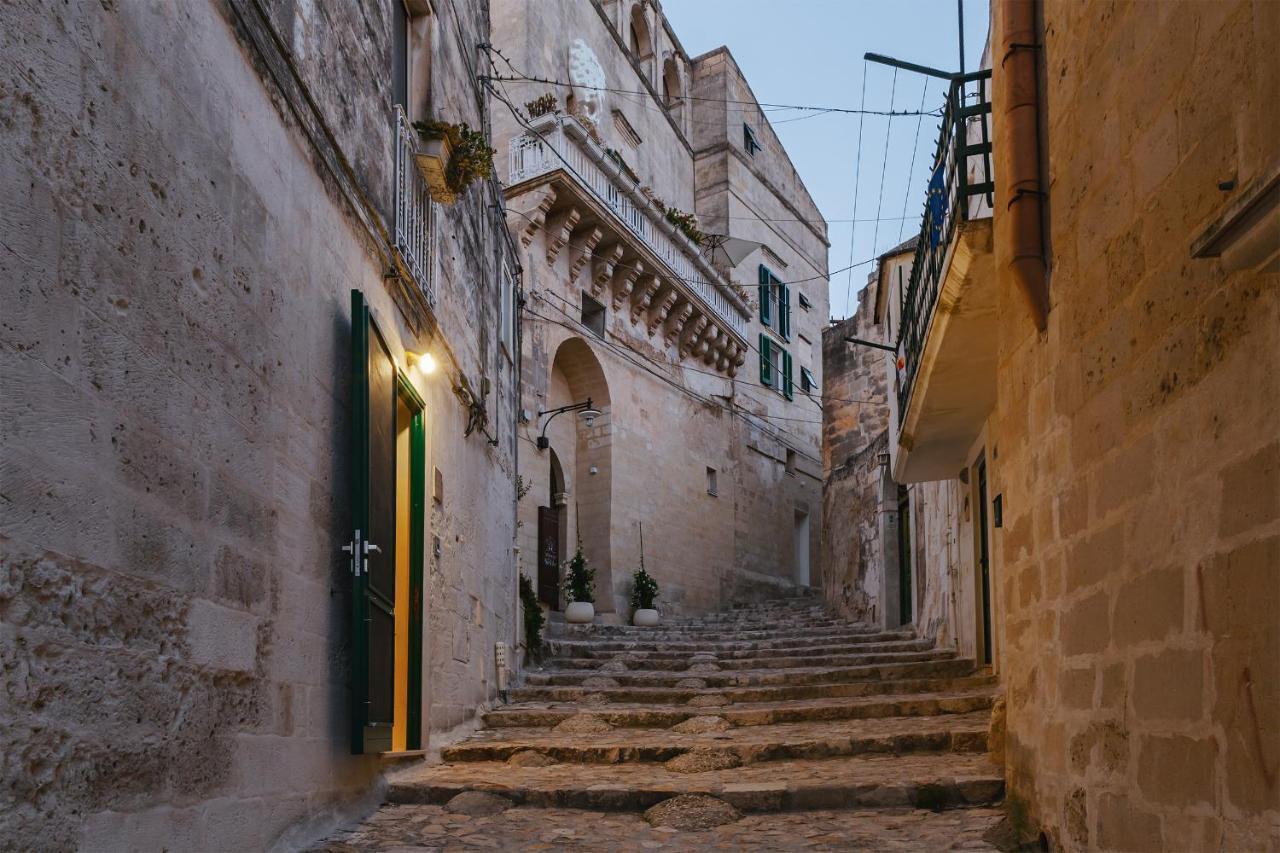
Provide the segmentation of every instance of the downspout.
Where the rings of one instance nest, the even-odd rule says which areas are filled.
[[[1005,152],[1008,226],[1006,236],[1009,241],[1008,270],[1026,299],[1037,329],[1043,333],[1047,324],[1048,305],[1043,227],[1043,204],[1045,189],[1042,183],[1040,163],[1038,63],[1036,51],[1043,49],[1036,21],[1036,0],[999,0],[1002,22],[1000,50],[1003,103],[1001,111]]]

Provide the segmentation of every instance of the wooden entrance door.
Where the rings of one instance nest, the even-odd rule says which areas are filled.
[[[991,608],[990,603],[990,553],[988,533],[988,515],[987,506],[988,496],[986,463],[984,459],[978,463],[979,521],[979,553],[980,585],[979,594],[981,598],[982,634],[980,651],[981,663],[992,664]]]
[[[558,609],[559,599],[560,532],[559,527],[559,509],[552,507],[538,507],[538,599],[553,609]]]

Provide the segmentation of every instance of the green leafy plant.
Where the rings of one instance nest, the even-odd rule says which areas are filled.
[[[558,110],[558,101],[556,97],[553,93],[547,93],[526,103],[525,108],[530,118],[537,118],[541,116]]]
[[[542,632],[545,622],[545,618],[536,594],[532,580],[522,573],[519,578],[519,593],[522,606],[526,649],[531,656],[536,657],[541,655],[543,645]]]
[[[449,162],[446,168],[445,178],[449,189],[455,193],[461,193],[475,180],[489,177],[493,170],[493,157],[496,151],[488,145],[484,133],[470,128],[466,123],[454,124],[434,120],[413,122],[414,128],[424,140],[447,140],[451,151]]]
[[[633,575],[633,585],[630,602],[633,610],[646,609],[652,609],[659,592],[659,587],[655,579],[641,566]]]
[[[563,584],[563,589],[569,602],[594,602],[594,580],[595,570],[590,568],[579,543],[574,555],[565,565],[566,569]]]
[[[605,148],[605,154],[612,160],[634,181],[639,182],[638,176],[618,150],[613,148]]]

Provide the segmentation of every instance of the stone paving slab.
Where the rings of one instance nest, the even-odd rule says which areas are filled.
[[[480,732],[466,741],[442,751],[445,762],[482,761],[504,761],[527,749],[561,762],[590,763],[617,763],[633,761],[664,762],[695,749],[733,755],[743,763],[789,759],[806,759],[867,753],[901,753],[923,751],[986,752],[989,720],[987,711],[927,718],[890,718],[732,728],[726,731],[693,734],[664,729],[630,729],[585,737],[539,728],[505,728]]]
[[[879,697],[801,700],[743,706],[733,705],[714,711],[734,725],[743,726],[796,722],[845,720],[878,717],[930,716],[938,714],[966,713],[990,708],[995,690],[988,688],[968,691],[933,694],[910,694]],[[614,726],[625,728],[668,728],[707,711],[696,707],[678,707],[620,704],[592,706],[587,710]],[[485,725],[491,727],[551,727],[584,710],[580,704],[524,703],[487,712],[483,717]]]
[[[824,665],[834,665],[841,662],[855,662],[868,654],[939,652],[926,642],[917,640],[857,645],[837,645],[798,649],[778,649],[759,652],[699,653],[633,650],[602,653],[595,650],[571,650],[556,657],[555,662],[560,669],[593,669],[608,661],[617,660],[624,662],[629,669],[664,670],[680,671],[698,661],[709,659],[724,669],[741,670],[806,667],[821,661]]]
[[[777,685],[745,688],[617,687],[596,682],[570,686],[539,686],[516,688],[510,693],[512,701],[518,703],[542,702],[546,703],[583,702],[588,704],[627,703],[642,705],[686,705],[696,698],[700,705],[769,703],[794,700],[958,691],[963,691],[996,685],[995,679],[988,675],[970,675],[961,677],[855,681],[804,685]]]
[[[464,791],[489,791],[512,799],[516,804],[612,811],[639,811],[678,794],[697,793],[718,797],[744,812],[866,807],[952,807],[995,804],[1003,797],[1004,777],[985,755],[955,753],[892,755],[767,762],[698,773],[678,773],[658,764],[639,763],[607,765],[567,764],[515,768],[504,762],[443,764],[407,770],[389,783],[387,800],[404,803],[443,803]]]
[[[793,814],[747,815],[740,821],[710,830],[687,832],[653,828],[637,814],[601,814],[588,811],[518,807],[496,815],[476,818],[448,813],[439,805],[387,805],[359,825],[344,829],[312,848],[313,853],[364,853],[368,851],[452,851],[475,850],[530,851],[699,851],[703,850],[752,851],[836,850],[906,851],[995,850],[981,838],[1003,815],[1000,809],[976,808],[938,812],[907,809],[836,811],[815,811]]]

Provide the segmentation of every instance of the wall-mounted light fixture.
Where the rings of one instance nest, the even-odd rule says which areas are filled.
[[[564,406],[555,409],[539,412],[537,417],[549,416],[543,425],[542,431],[536,442],[536,447],[540,450],[544,450],[550,447],[549,440],[546,436],[547,427],[556,416],[571,411],[577,411],[588,428],[592,426],[596,418],[604,413],[594,407],[592,399],[588,397],[585,401]]]
[[[423,375],[429,375],[435,372],[438,366],[434,357],[429,353],[421,353],[407,352],[406,356],[410,365],[417,368]]]
[[[881,467],[886,467],[890,464],[891,458],[890,454],[886,452],[877,454],[877,458],[878,462]]]

